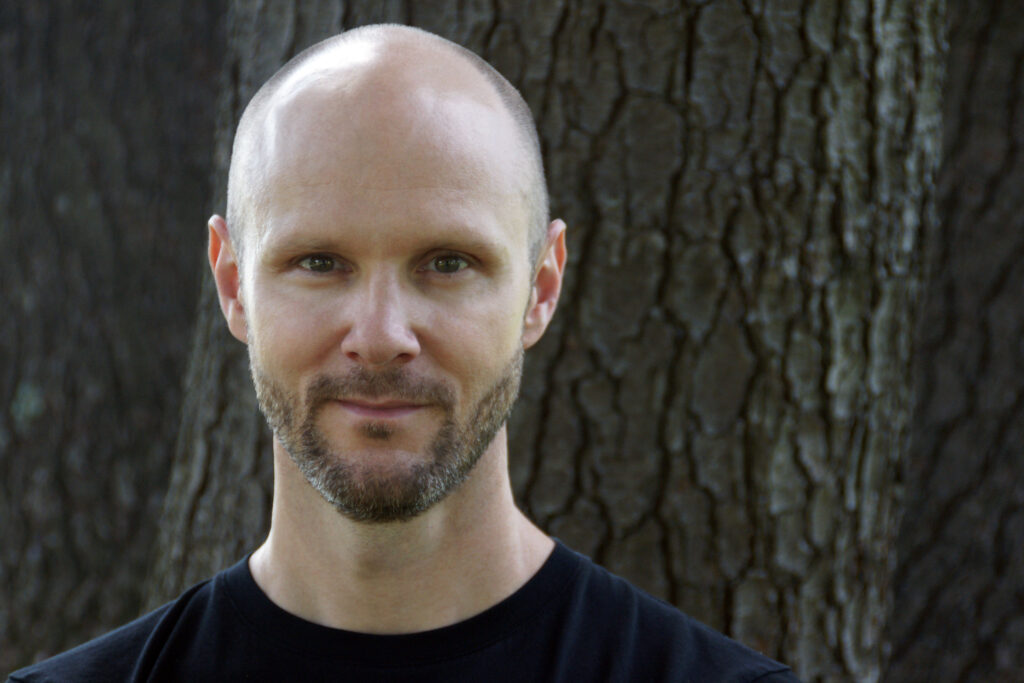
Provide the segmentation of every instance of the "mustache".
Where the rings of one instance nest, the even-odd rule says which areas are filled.
[[[455,404],[455,390],[443,381],[419,377],[400,368],[372,371],[360,367],[356,367],[341,375],[322,374],[315,378],[308,387],[306,393],[307,406],[316,406],[328,401],[358,398],[371,399],[389,398],[419,403],[437,404],[447,408]]]

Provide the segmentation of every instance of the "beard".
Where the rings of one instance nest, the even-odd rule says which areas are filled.
[[[442,500],[466,479],[510,415],[521,382],[523,351],[519,349],[500,375],[460,422],[456,415],[455,391],[445,382],[415,377],[401,368],[370,372],[360,366],[341,376],[321,375],[314,379],[301,397],[282,388],[266,373],[250,351],[250,365],[259,405],[273,432],[313,488],[340,513],[355,521],[380,523],[410,520]],[[442,410],[442,422],[422,457],[406,467],[389,467],[387,472],[374,472],[372,463],[362,462],[342,451],[334,451],[316,421],[323,407],[332,401],[353,397],[403,399]],[[389,423],[369,421],[359,425],[364,438],[385,443],[395,435]]]

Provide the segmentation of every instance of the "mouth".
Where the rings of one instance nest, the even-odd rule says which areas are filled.
[[[427,407],[426,405],[400,400],[373,401],[361,399],[345,399],[337,401],[342,407],[355,416],[367,419],[381,420],[396,419],[407,416]]]

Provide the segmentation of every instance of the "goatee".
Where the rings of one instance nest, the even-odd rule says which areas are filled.
[[[520,348],[494,383],[460,421],[456,414],[456,392],[445,382],[418,377],[399,367],[375,372],[357,366],[345,375],[322,375],[313,380],[301,398],[277,385],[250,353],[250,365],[259,405],[273,432],[310,484],[343,515],[358,522],[393,522],[411,519],[445,498],[467,478],[511,413],[521,382],[523,352]],[[355,397],[368,399],[385,398],[412,402],[441,410],[443,416],[438,430],[420,458],[407,466],[380,473],[346,454],[344,444],[335,444],[336,452],[316,423],[320,412],[330,402]],[[359,426],[364,438],[379,442],[382,449],[395,434],[390,423],[369,421]]]

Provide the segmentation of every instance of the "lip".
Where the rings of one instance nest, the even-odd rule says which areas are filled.
[[[378,401],[371,401],[356,399],[346,399],[336,401],[350,413],[360,417],[380,420],[385,419],[396,419],[410,415],[426,407],[425,405],[398,400]]]

